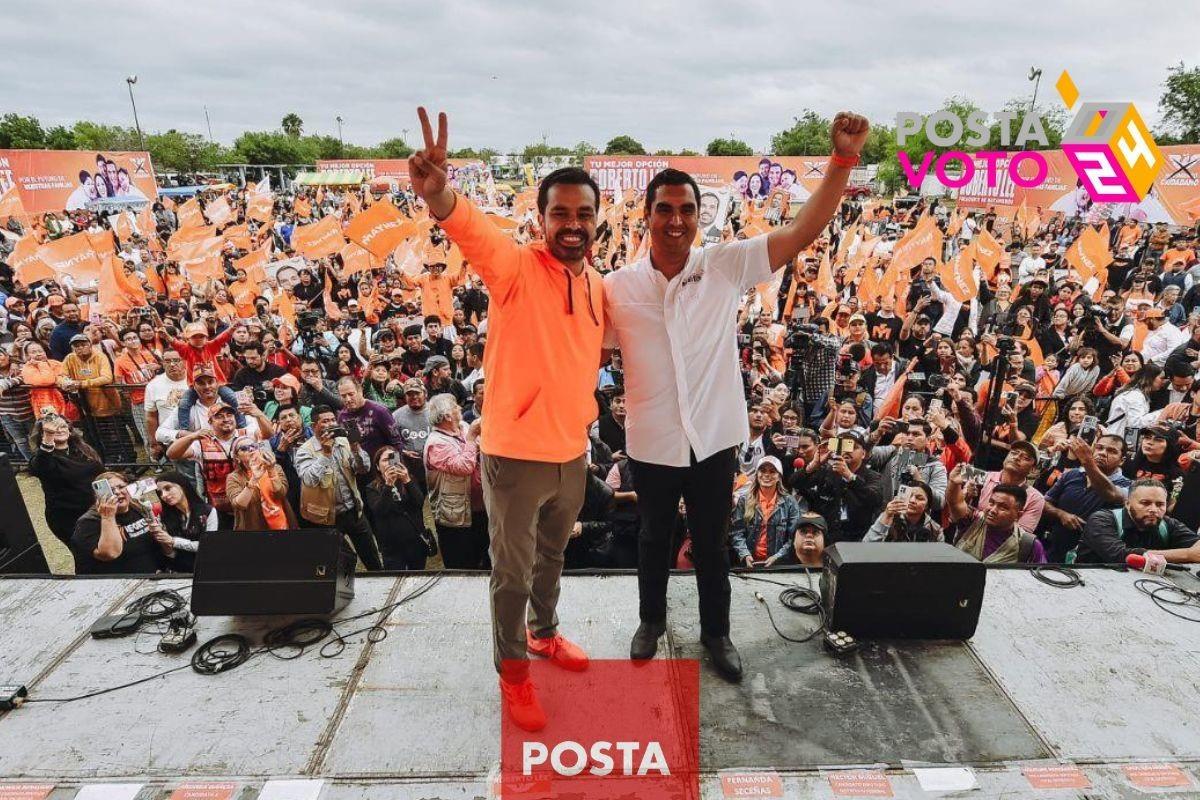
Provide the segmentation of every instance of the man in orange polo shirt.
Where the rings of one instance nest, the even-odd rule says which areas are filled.
[[[539,223],[546,240],[518,246],[466,198],[458,195],[447,185],[446,117],[440,113],[436,141],[424,107],[419,112],[425,147],[409,159],[410,182],[434,218],[482,278],[490,293],[488,342],[484,352],[484,371],[487,376],[481,441],[484,499],[488,510],[492,559],[491,602],[495,662],[505,705],[514,723],[527,730],[540,730],[547,721],[528,675],[528,652],[545,657],[563,668],[579,671],[587,668],[586,653],[558,633],[557,603],[564,550],[583,502],[586,474],[587,429],[599,414],[594,397],[603,335],[603,283],[585,259],[596,234],[600,190],[585,171],[575,168],[559,169],[543,179],[538,192]]]

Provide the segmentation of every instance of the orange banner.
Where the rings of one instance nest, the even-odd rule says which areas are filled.
[[[313,224],[297,226],[294,230],[291,239],[291,248],[297,253],[311,259],[321,258],[338,252],[345,244],[340,222],[336,216],[328,216]]]
[[[1112,263],[1113,258],[1108,246],[1108,237],[1098,232],[1090,225],[1085,225],[1079,237],[1068,249],[1064,257],[1068,264],[1077,270],[1083,283],[1087,283],[1093,277],[1102,272]]]
[[[401,242],[417,233],[416,224],[404,217],[392,203],[385,201],[376,203],[366,210],[352,218],[344,231],[345,237],[378,258],[383,260],[398,247]]]
[[[144,306],[148,303],[143,287],[125,272],[117,258],[108,258],[105,262],[99,274],[98,297],[98,310],[105,316],[127,312],[132,308]]]
[[[263,247],[249,253],[245,256],[234,261],[234,268],[237,270],[245,270],[249,278],[252,273],[266,275],[263,271],[270,260],[272,253],[272,244],[268,241]]]
[[[339,251],[343,264],[343,269],[341,273],[341,279],[343,280],[352,275],[360,272],[367,271],[373,268],[371,253],[353,242],[349,242]]]
[[[273,207],[274,201],[271,195],[252,194],[248,199],[246,215],[247,219],[251,219],[265,223],[272,218]]]
[[[221,253],[223,246],[223,240],[219,235],[195,241],[191,241],[180,244],[175,248],[172,260],[176,261],[182,269],[186,270],[193,280],[220,278],[224,276],[221,260]]]
[[[972,243],[959,251],[954,260],[940,265],[939,274],[948,292],[960,302],[965,303],[975,298],[978,294],[979,288],[973,273],[973,267],[976,254],[976,244]]]
[[[192,227],[205,227],[205,221],[198,199],[193,197],[177,207],[176,212],[178,220],[178,227],[181,229]]]
[[[38,251],[39,258],[60,274],[70,273],[77,283],[83,283],[98,278],[102,266],[87,232],[72,235],[58,239],[41,246]]]
[[[57,275],[53,268],[42,259],[39,253],[39,244],[30,234],[20,238],[16,243],[13,252],[6,258],[7,262],[14,270],[16,279],[27,286],[38,281],[56,279]]]
[[[218,227],[234,219],[233,212],[229,205],[227,198],[223,194],[220,197],[208,203],[205,209],[205,215],[210,223]]]
[[[0,195],[15,184],[26,213],[33,214],[88,208],[90,203],[107,200],[135,202],[153,201],[157,196],[155,177],[149,154],[145,152],[110,151],[0,150]]]

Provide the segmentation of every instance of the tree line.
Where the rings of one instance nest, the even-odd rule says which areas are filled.
[[[392,137],[369,147],[345,142],[334,136],[304,133],[304,122],[296,113],[287,113],[276,130],[243,132],[229,147],[193,133],[170,130],[145,134],[144,145],[159,170],[189,173],[211,171],[219,164],[311,164],[320,159],[377,158],[406,158],[413,150],[402,137]],[[136,129],[81,120],[70,126],[44,126],[36,117],[10,113],[0,116],[0,148],[31,149],[141,150]],[[1200,67],[1189,68],[1182,63],[1168,68],[1158,106],[1162,122],[1154,134],[1159,144],[1200,144]],[[806,108],[788,126],[771,137],[769,152],[779,156],[827,155],[830,118]],[[702,154],[690,149],[649,151],[631,135],[614,136],[600,149],[585,141],[568,148],[543,142],[527,145],[517,154],[527,160],[553,156],[581,158],[587,154],[672,156]],[[901,171],[896,157],[897,147],[894,127],[886,123],[874,123],[861,159],[864,164],[879,164],[879,177],[889,188],[901,185]],[[703,152],[707,155],[750,156],[758,151],[732,133],[709,141]],[[1051,147],[1057,147],[1069,118],[1062,105],[1038,106]],[[940,107],[964,118],[980,107],[965,97],[950,97]],[[909,138],[904,148],[912,152],[932,151],[937,155],[949,148],[934,146],[923,131]],[[1002,109],[1016,114],[1013,131],[1017,130],[1030,106],[1026,98],[1013,98]],[[488,159],[501,153],[491,148],[466,148],[450,152],[450,157]],[[955,147],[964,150],[1002,150],[999,126],[993,124],[989,141],[977,147]]]

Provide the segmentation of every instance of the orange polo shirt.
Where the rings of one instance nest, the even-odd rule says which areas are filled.
[[[587,429],[599,414],[594,395],[598,377],[603,334],[603,281],[590,266],[577,276],[551,254],[543,241],[520,247],[468,200],[459,194],[453,212],[438,224],[457,245],[487,286],[490,295],[488,333],[484,355],[485,384],[481,449],[487,455],[561,464],[581,456],[587,449]]]
[[[422,311],[423,316],[437,315],[441,319],[443,327],[451,324],[453,316],[453,287],[455,282],[444,273],[438,277],[428,272],[418,276],[411,282],[420,288]]]

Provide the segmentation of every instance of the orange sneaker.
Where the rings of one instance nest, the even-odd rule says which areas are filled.
[[[585,671],[588,667],[589,661],[586,653],[577,645],[571,642],[558,633],[548,638],[536,638],[527,629],[527,648],[530,653],[547,658],[553,663],[564,669],[579,672]]]
[[[514,683],[499,679],[503,704],[514,723],[525,731],[536,732],[544,728],[547,723],[547,717],[539,701],[532,681],[527,677],[520,682]]]

